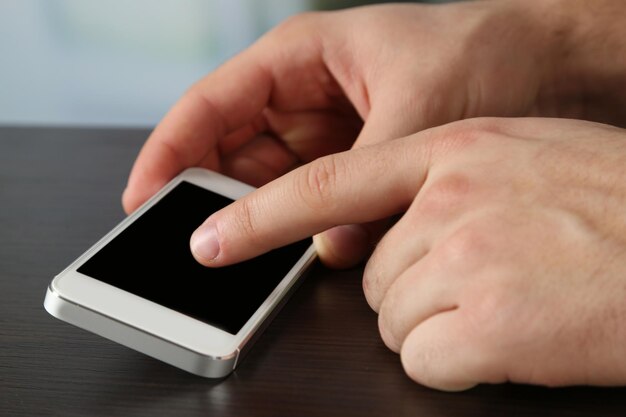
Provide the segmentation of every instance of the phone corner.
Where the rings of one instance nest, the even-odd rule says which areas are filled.
[[[188,371],[199,376],[210,379],[220,379],[225,378],[231,374],[237,367],[239,360],[240,352],[238,348],[234,351],[220,356],[206,355],[199,356],[194,366],[187,368]]]
[[[54,286],[54,280],[47,286],[46,293],[44,299],[43,306],[46,311],[51,315],[58,318],[62,315],[62,312],[64,301]]]

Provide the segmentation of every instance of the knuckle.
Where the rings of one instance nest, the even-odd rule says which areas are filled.
[[[400,347],[401,343],[396,336],[393,327],[393,319],[387,309],[381,309],[378,319],[378,324],[379,332],[383,341],[388,348],[394,352],[398,352]]]
[[[475,331],[480,333],[484,337],[491,335],[497,338],[499,334],[506,326],[500,325],[504,322],[511,305],[511,298],[508,293],[502,286],[493,284],[498,280],[487,280],[489,285],[479,286],[480,290],[473,294],[471,302],[471,308],[468,308],[467,315],[468,323]]]
[[[468,147],[476,146],[478,143],[495,138],[496,134],[500,132],[499,121],[495,118],[478,118],[474,119],[467,119],[454,122],[435,129],[432,139],[435,142],[434,147],[437,151],[447,153],[454,153],[462,151],[466,151]]]
[[[466,328],[475,336],[474,342],[478,350],[482,354],[476,364],[480,364],[482,369],[493,369],[506,362],[507,357],[516,353],[521,346],[525,344],[520,336],[525,330],[517,325],[518,320],[524,320],[520,317],[510,317],[508,312],[510,298],[500,294],[490,293],[489,295],[477,297],[472,306],[465,313]]]
[[[505,266],[490,266],[474,277],[472,285],[467,294],[464,311],[465,324],[472,334],[476,335],[482,351],[487,353],[496,362],[504,356],[513,352],[525,336],[532,328],[536,318],[536,311],[525,307],[526,303],[524,285],[525,280],[521,278],[520,274]]]
[[[404,296],[402,290],[397,287],[397,285],[392,285],[386,293],[380,307],[378,324],[381,336],[386,345],[393,351],[398,352],[404,340],[410,329],[410,318],[406,316],[407,310],[406,304],[408,300]]]
[[[300,13],[289,17],[284,20],[273,29],[270,33],[278,40],[287,36],[291,37],[295,35],[304,35],[316,29],[321,18],[326,13],[317,11],[310,11],[308,12]]]
[[[469,267],[478,266],[477,263],[483,263],[493,244],[493,238],[489,230],[485,229],[480,223],[470,223],[460,228],[454,232],[435,249],[436,254],[445,265],[450,266],[454,266],[458,265],[467,270]]]
[[[256,216],[257,211],[255,203],[250,198],[244,198],[239,200],[239,204],[235,205],[236,209],[235,214],[233,217],[236,223],[236,227],[249,241],[256,242],[258,239],[257,214]]]
[[[381,286],[382,279],[380,276],[381,274],[377,267],[378,264],[376,252],[374,252],[366,264],[363,275],[363,289],[366,300],[371,308],[377,313],[380,309],[384,293],[382,293]]]
[[[433,182],[422,194],[418,203],[419,210],[426,213],[435,214],[445,213],[463,204],[468,198],[473,191],[474,185],[467,175],[457,173],[455,174],[449,174]]]
[[[298,190],[298,194],[307,205],[314,211],[321,210],[326,210],[333,207],[335,203],[335,189],[338,176],[340,175],[341,165],[336,157],[332,156],[327,156],[318,159],[307,165],[305,169],[305,175],[302,176],[303,180],[297,183]]]
[[[502,126],[503,122],[501,118],[493,117],[477,117],[479,118],[467,119],[463,120],[464,123],[462,125],[468,130],[483,135],[491,133],[498,133],[502,131]]]

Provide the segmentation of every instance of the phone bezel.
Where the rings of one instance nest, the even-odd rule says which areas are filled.
[[[49,295],[59,298],[63,301],[130,327],[131,328],[207,358],[218,360],[230,359],[241,351],[304,271],[315,258],[315,251],[312,244],[235,336],[198,320],[78,272],[77,268],[131,224],[181,182],[186,181],[235,200],[253,191],[253,187],[211,171],[191,167],[175,178],[137,210],[125,219],[54,278],[49,286]],[[80,326],[89,330],[89,323],[74,323]],[[54,315],[52,306],[49,311]]]

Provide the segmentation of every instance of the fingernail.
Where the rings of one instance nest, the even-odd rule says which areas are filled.
[[[201,225],[192,235],[190,244],[192,252],[197,259],[204,261],[212,261],[218,256],[220,249],[216,229],[213,223]]]

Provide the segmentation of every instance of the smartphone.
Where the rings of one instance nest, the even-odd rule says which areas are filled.
[[[47,290],[44,307],[53,316],[187,371],[204,377],[219,378],[226,376],[236,368],[243,356],[286,299],[316,257],[311,238],[297,242],[235,265],[218,268],[208,268],[198,264],[190,252],[189,243],[192,232],[211,214],[253,190],[250,186],[208,170],[192,168],[183,172],[53,279]]]

